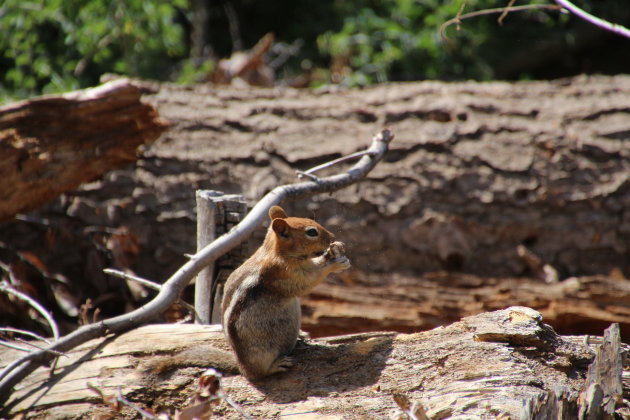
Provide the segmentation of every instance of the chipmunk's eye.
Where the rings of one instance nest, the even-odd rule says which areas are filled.
[[[306,230],[305,232],[307,236],[312,237],[317,237],[319,234],[318,230],[316,228],[312,227],[311,227],[307,229]]]

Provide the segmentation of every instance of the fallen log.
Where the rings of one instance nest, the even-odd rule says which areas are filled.
[[[319,285],[309,295],[302,299],[303,311],[302,327],[313,336],[319,337],[377,330],[389,330],[407,332],[431,329],[477,313],[505,308],[511,306],[528,306],[542,313],[547,323],[561,334],[590,334],[599,335],[610,323],[619,323],[623,340],[630,340],[630,280],[608,276],[587,276],[573,277],[551,284],[532,278],[505,278],[481,277],[459,273],[438,272],[415,276],[407,276],[394,273],[388,274],[384,283],[380,274],[365,275],[349,274],[341,277],[344,281],[334,284],[330,282]]]
[[[541,314],[529,308],[513,307],[469,317],[448,326],[416,334],[377,333],[361,334],[313,340],[304,348],[296,351],[296,365],[290,372],[272,377],[254,386],[232,371],[224,371],[223,386],[230,398],[235,401],[252,417],[268,418],[306,412],[318,418],[391,418],[401,413],[394,396],[420,406],[430,418],[550,418],[543,415],[565,409],[570,418],[576,418],[579,410],[588,418],[593,400],[579,399],[580,393],[592,383],[587,379],[599,372],[597,378],[607,384],[597,396],[608,402],[614,413],[629,409],[621,398],[621,355],[629,350],[627,345],[620,344],[614,328],[609,331],[603,346],[593,344],[599,340],[560,336],[542,322]],[[221,350],[228,350],[220,328],[209,326],[162,324],[142,327],[117,336],[91,341],[60,358],[58,368],[52,375],[47,368],[41,368],[17,386],[2,415],[17,415],[28,411],[30,416],[44,418],[105,415],[111,411],[88,386],[98,389],[106,395],[114,395],[119,388],[123,397],[137,405],[157,411],[185,407],[194,387],[195,378],[206,368],[184,368],[153,375],[142,368],[158,354],[172,354],[187,348],[204,345]],[[223,402],[215,411],[216,418],[234,418],[239,415]],[[0,367],[8,364],[16,355],[16,351],[4,349],[0,353]],[[131,416],[136,414],[126,406],[118,416]],[[597,367],[588,370],[598,350]]]
[[[92,181],[110,170],[121,167],[138,159],[137,147],[154,142],[169,125],[159,117],[154,107],[140,101],[141,89],[123,78],[94,88],[64,94],[40,97],[0,107],[0,221],[8,220],[16,214],[34,209],[61,194],[74,189],[86,182]]]

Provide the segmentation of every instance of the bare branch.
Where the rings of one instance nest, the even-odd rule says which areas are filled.
[[[40,304],[29,296],[19,291],[12,286],[6,282],[0,282],[0,291],[10,294],[27,303],[32,307],[44,317],[48,323],[51,329],[54,339],[58,340],[60,335],[58,327],[51,314]]]
[[[109,268],[103,269],[105,273],[122,279],[136,282],[159,292],[162,286],[159,284],[143,278],[133,275],[126,273],[122,271]],[[188,311],[192,314],[194,314],[195,310],[194,306],[186,302],[182,299],[179,299],[179,303]]]
[[[2,346],[14,349],[20,351],[26,352],[30,352],[32,350],[25,347],[19,346],[8,342],[2,341],[0,339],[0,346]]]
[[[26,335],[32,338],[46,342],[46,343],[50,344],[50,340],[47,339],[37,334],[30,331],[15,328],[9,327],[0,327],[0,332],[9,332],[19,334]]]
[[[315,172],[334,166],[334,165],[348,161],[357,159],[363,156],[371,154],[372,152],[368,150],[365,150],[348,155],[325,163],[314,167],[306,171],[295,171],[300,179],[307,177],[317,182],[319,181],[319,178],[313,175],[312,177],[310,176]]]
[[[621,25],[612,23],[592,15],[576,6],[567,0],[554,0],[562,7],[570,12],[594,25],[617,34],[625,37],[630,39],[630,29],[627,28]]]
[[[443,23],[440,27],[439,32],[442,38],[447,41],[449,40],[446,34],[446,30],[450,25],[454,24],[458,25],[463,20],[480,16],[499,13],[504,14],[506,13],[530,10],[562,10],[562,7],[557,5],[551,5],[533,4],[531,5],[527,5],[486,9],[463,14],[458,13],[455,17]]]
[[[47,348],[59,351],[67,351],[91,339],[110,333],[116,333],[139,326],[157,317],[173,303],[187,284],[210,262],[225,254],[248,238],[266,216],[268,209],[286,199],[294,199],[314,194],[335,191],[355,183],[368,174],[383,157],[388,150],[389,144],[394,137],[390,130],[385,129],[375,136],[365,155],[353,166],[347,172],[321,178],[319,182],[310,181],[276,187],[259,201],[245,218],[231,230],[194,255],[163,284],[157,296],[145,305],[131,312],[96,323],[85,325],[58,340]],[[29,354],[12,363],[0,373],[0,399],[8,398],[14,386],[52,356],[43,350]]]
[[[124,272],[119,270],[108,268],[103,269],[104,274],[105,273],[122,279],[136,282],[151,289],[159,291],[161,289],[161,285],[152,281],[133,275]]]

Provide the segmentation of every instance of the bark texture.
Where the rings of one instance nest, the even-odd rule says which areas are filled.
[[[89,296],[105,317],[144,302],[142,294],[129,291],[119,280],[106,278],[100,270],[112,265],[160,282],[175,271],[195,249],[195,188],[244,194],[250,205],[275,186],[296,179],[294,172],[364,148],[373,134],[388,125],[397,135],[385,160],[363,183],[333,194],[285,204],[289,214],[315,218],[346,243],[354,269],[319,286],[304,304],[305,324],[316,335],[389,329],[410,332],[442,325],[471,314],[521,303],[541,311],[559,332],[600,334],[610,322],[619,322],[624,340],[630,339],[630,106],[630,76],[584,77],[548,82],[499,83],[451,83],[429,82],[381,85],[359,90],[236,89],[231,87],[156,85],[143,97],[174,125],[133,167],[111,171],[95,182],[68,193],[28,219],[0,226],[0,239],[12,249],[0,249],[0,255],[33,285],[31,291],[70,325],[76,320],[60,290],[70,289],[75,308]],[[47,270],[34,273],[29,255],[35,255]],[[13,325],[24,311],[15,311],[6,323]],[[249,250],[262,239],[263,228]],[[41,287],[53,283],[52,292]]]
[[[0,221],[6,220],[18,213],[32,210],[65,192],[73,190],[83,183],[91,181],[110,171],[136,160],[138,147],[155,141],[167,126],[152,106],[141,102],[141,93],[139,88],[124,80],[118,80],[99,87],[57,96],[51,95],[0,107]]]
[[[299,418],[362,419],[391,418],[400,412],[392,395],[401,395],[422,406],[431,419],[450,418],[483,419],[495,418],[532,419],[552,404],[566,406],[568,418],[576,418],[581,406],[587,419],[591,409],[578,397],[593,369],[600,369],[600,380],[620,383],[622,372],[621,360],[628,348],[612,337],[604,348],[580,338],[559,336],[543,322],[539,313],[529,308],[513,307],[504,310],[468,317],[449,326],[418,334],[372,333],[316,340],[296,352],[296,366],[288,373],[275,376],[254,386],[239,375],[227,374],[223,381],[226,392],[248,413],[257,418],[273,418],[291,414]],[[169,353],[204,344],[223,350],[227,349],[222,332],[206,325],[150,325],[106,340],[96,340],[72,351],[62,359],[56,372],[49,380],[47,369],[41,368],[19,387],[6,407],[11,415],[27,409],[34,418],[66,418],[75,414],[85,416],[105,414],[108,410],[86,386],[90,383],[107,394],[114,394],[119,387],[126,398],[143,406],[162,409],[185,406],[191,395],[194,379],[202,370],[195,368],[178,369],[155,376],[148,375],[141,367],[158,353]],[[627,409],[621,401],[622,387],[605,385],[600,393],[619,414]],[[216,410],[217,418],[238,418],[237,414],[223,402]],[[16,352],[4,349],[1,359],[4,366]],[[598,348],[599,368],[588,368]],[[123,411],[127,418],[133,415],[126,407]]]

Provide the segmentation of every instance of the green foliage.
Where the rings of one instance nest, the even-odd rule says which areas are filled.
[[[493,35],[487,19],[467,20],[459,34],[455,34],[454,25],[449,29],[449,36],[457,38],[456,50],[441,39],[439,29],[442,24],[457,15],[461,1],[444,2],[436,0],[384,0],[365,4],[345,19],[342,29],[337,32],[329,31],[319,37],[318,44],[321,51],[330,55],[333,61],[346,66],[344,83],[351,85],[361,85],[392,80],[431,79],[435,78],[448,79],[466,78],[487,79],[493,76],[491,69],[478,55],[478,48]],[[477,10],[499,6],[495,0],[469,0],[467,4],[467,10]]]
[[[354,86],[389,81],[432,79],[451,80],[474,79],[478,80],[561,77],[586,72],[616,73],[626,71],[630,63],[626,39],[607,33],[574,16],[548,11],[511,12],[500,25],[497,14],[468,19],[447,29],[448,43],[440,37],[439,28],[443,23],[456,16],[464,0],[302,0],[245,0],[205,1],[208,17],[206,38],[208,57],[190,58],[190,35],[193,13],[189,0],[0,0],[0,97],[19,97],[96,85],[104,72],[115,72],[135,77],[191,83],[203,80],[212,70],[217,59],[229,56],[234,48],[233,32],[237,29],[244,48],[250,48],[267,32],[274,32],[279,43],[292,44],[299,39],[302,45],[298,55],[290,57],[278,73],[290,77],[307,70],[318,85],[331,82]],[[609,0],[602,2],[575,0],[576,4],[603,18],[628,26],[630,22],[629,0]],[[467,0],[464,12],[504,7],[509,0]],[[520,0],[514,5],[553,4],[547,0]],[[236,16],[228,20],[227,3]]]
[[[630,61],[619,56],[627,57],[627,40],[599,29],[575,16],[548,10],[534,10],[508,13],[502,24],[498,22],[499,13],[467,19],[446,29],[449,41],[442,40],[438,30],[443,23],[456,16],[464,0],[441,1],[435,0],[356,0],[350,3],[355,10],[347,13],[342,27],[338,30],[329,30],[318,38],[319,50],[331,58],[331,79],[352,86],[388,81],[432,79],[450,80],[473,79],[477,80],[562,77],[583,72],[625,72]],[[627,6],[627,0],[609,0],[605,2],[591,2],[580,0],[575,3],[603,18],[627,26],[630,21],[630,10]],[[508,0],[467,0],[464,13],[508,6]],[[522,0],[514,5],[550,5],[555,3],[543,0]]]
[[[37,1],[19,0],[3,0],[0,11],[0,51],[0,96],[23,97],[41,92],[56,92],[95,84],[102,73],[115,72],[137,77],[152,78],[164,78],[173,61],[186,53],[183,30],[174,21],[178,7],[187,7],[187,0],[41,0]]]
[[[189,84],[200,83],[206,80],[215,68],[215,61],[211,59],[204,60],[192,59],[188,59],[182,61],[178,72],[176,82],[182,84]]]

